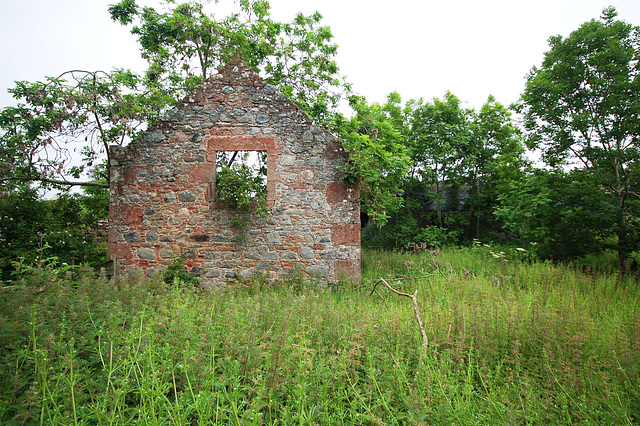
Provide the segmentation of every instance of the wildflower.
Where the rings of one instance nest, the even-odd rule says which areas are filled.
[[[516,251],[525,252],[527,251],[523,248],[518,247],[518,248],[515,249]]]

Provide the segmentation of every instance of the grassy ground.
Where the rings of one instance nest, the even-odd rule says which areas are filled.
[[[522,251],[479,248],[415,254],[368,251],[363,254],[363,282],[324,287],[292,282],[275,286],[260,282],[239,284],[207,292],[146,281],[108,281],[80,271],[51,283],[54,271],[37,272],[21,285],[0,291],[0,424],[244,424],[629,424],[640,423],[640,284],[631,280],[621,283],[614,275],[584,274],[569,268],[519,261]],[[418,307],[431,345],[425,349],[411,301],[373,283],[382,277],[398,290],[417,295]]]

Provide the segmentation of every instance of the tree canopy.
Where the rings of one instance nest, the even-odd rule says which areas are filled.
[[[153,117],[156,110],[156,100],[148,93],[140,90],[141,79],[129,70],[115,70],[110,72],[73,70],[56,77],[49,77],[43,82],[17,82],[15,88],[9,90],[14,97],[22,102],[15,107],[7,107],[0,111],[0,188],[13,189],[27,182],[37,182],[46,187],[57,186],[108,186],[108,167],[102,167],[101,183],[93,179],[79,180],[90,168],[95,167],[108,155],[108,145],[124,145]]]
[[[338,102],[343,91],[338,76],[338,67],[334,58],[337,52],[337,45],[332,42],[333,35],[329,27],[321,25],[322,15],[317,12],[309,16],[298,13],[291,22],[279,22],[272,19],[268,0],[244,0],[237,2],[237,12],[217,20],[215,15],[206,13],[201,3],[191,1],[171,6],[168,11],[160,12],[151,7],[140,8],[134,0],[122,0],[108,8],[112,19],[122,24],[131,26],[131,32],[138,37],[142,55],[149,65],[145,77],[146,85],[178,100],[193,90],[216,69],[232,59],[240,59],[257,72],[261,72],[269,83],[275,85],[314,119],[321,121],[326,119]]]
[[[556,36],[549,38],[550,47],[541,66],[533,68],[528,78],[522,102],[526,128],[529,132],[529,145],[541,149],[544,161],[551,166],[563,165],[583,169],[582,176],[590,182],[592,190],[600,193],[603,201],[611,206],[609,214],[615,226],[611,226],[612,236],[616,238],[621,270],[628,270],[630,266],[629,254],[638,247],[640,224],[638,217],[640,206],[639,165],[640,153],[640,28],[616,19],[617,11],[611,7],[604,10],[601,19],[585,23],[566,38]]]
[[[378,226],[383,225],[389,219],[390,215],[396,213],[402,202],[402,182],[410,164],[403,138],[403,126],[396,111],[401,101],[398,93],[391,93],[385,106],[377,104],[368,104],[363,97],[355,96],[350,97],[350,104],[356,113],[350,120],[338,115],[334,124],[344,147],[350,152],[350,161],[345,168],[345,179],[360,182],[361,198],[361,209],[368,214],[372,222]]]

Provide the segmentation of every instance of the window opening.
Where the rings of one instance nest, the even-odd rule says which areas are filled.
[[[230,207],[240,210],[246,210],[255,209],[259,211],[266,210],[268,205],[267,200],[267,151],[216,151],[216,170],[214,194],[214,199],[225,203]]]

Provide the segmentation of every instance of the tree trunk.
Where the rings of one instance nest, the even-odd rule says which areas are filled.
[[[437,183],[436,186],[436,211],[438,223],[439,228],[443,228],[442,213],[442,201],[443,195],[439,183]]]
[[[619,265],[619,275],[624,276],[630,273],[631,269],[631,262],[629,254],[624,251],[619,251],[618,253]]]
[[[620,214],[618,221],[618,233],[617,231],[618,241],[617,246],[619,266],[618,271],[620,276],[624,276],[630,273],[631,267],[630,248],[628,230],[628,225],[624,213],[624,205],[621,205]]]
[[[629,250],[628,237],[625,231],[626,227],[620,230],[618,234],[618,242],[617,246],[618,256],[618,272],[620,276],[624,276],[630,273],[631,269],[631,259],[630,254],[631,250]]]

